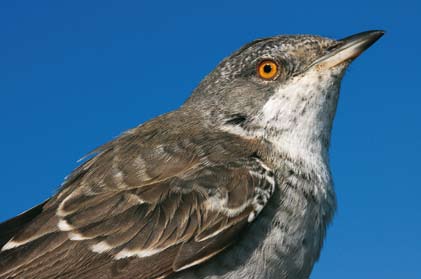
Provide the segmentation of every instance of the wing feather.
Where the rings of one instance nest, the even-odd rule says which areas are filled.
[[[0,224],[0,247],[7,243],[11,238],[17,234],[17,232],[27,225],[42,212],[44,204],[48,202],[48,200],[40,204],[11,219],[7,221]]]
[[[18,228],[7,231],[2,235],[3,243],[11,238],[26,244],[0,252],[0,278],[46,278],[58,273],[67,278],[90,278],[94,275],[100,277],[127,278],[128,274],[136,274],[137,278],[161,278],[205,261],[224,250],[235,241],[235,236],[256,218],[274,191],[273,172],[250,152],[234,157],[229,152],[222,158],[196,150],[161,146],[159,150],[135,149],[131,147],[110,145],[76,171],[58,194],[48,202],[30,211],[26,217],[5,224],[19,224]],[[209,150],[220,150],[227,147],[210,145]],[[129,151],[130,155],[125,161],[120,153]],[[201,152],[202,156],[199,161],[196,155]]]

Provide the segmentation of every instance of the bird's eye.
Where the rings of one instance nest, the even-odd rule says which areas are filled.
[[[258,75],[263,79],[267,80],[271,80],[275,79],[278,75],[279,67],[277,63],[275,61],[267,59],[262,61],[258,64],[257,71]]]

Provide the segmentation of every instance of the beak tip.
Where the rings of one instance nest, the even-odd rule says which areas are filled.
[[[341,41],[346,43],[349,42],[359,40],[364,40],[371,44],[378,40],[380,38],[385,34],[385,31],[383,30],[371,30],[359,33],[358,33],[340,40]]]
[[[339,41],[343,42],[344,47],[356,45],[359,45],[358,50],[359,48],[359,54],[371,46],[385,34],[385,30],[368,30],[370,31],[361,32],[345,38]]]
[[[376,40],[383,36],[386,32],[385,30],[374,30],[370,31],[367,31],[371,33],[374,38],[376,38]]]

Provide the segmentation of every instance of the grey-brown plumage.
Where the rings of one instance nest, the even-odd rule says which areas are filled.
[[[335,210],[335,199],[327,158],[331,127],[335,112],[341,78],[349,62],[378,39],[384,32],[370,31],[337,41],[310,35],[280,36],[255,41],[245,46],[224,60],[202,82],[180,109],[156,118],[123,134],[118,138],[94,151],[92,157],[73,172],[54,196],[38,206],[0,225],[0,278],[280,278],[307,279],[314,264],[318,258],[327,226]]]

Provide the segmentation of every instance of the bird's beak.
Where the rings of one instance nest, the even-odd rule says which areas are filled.
[[[345,62],[350,62],[371,46],[375,42],[384,35],[384,31],[378,30],[368,31],[356,34],[337,41],[339,43],[333,47],[327,54],[320,58],[315,61],[309,68],[314,67],[317,69],[326,69],[331,68]]]

